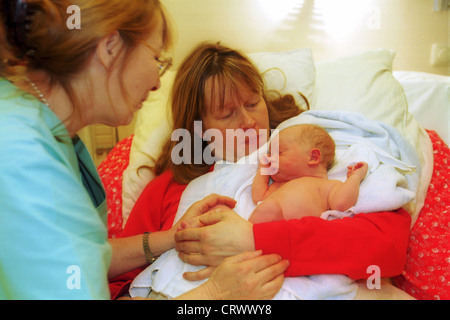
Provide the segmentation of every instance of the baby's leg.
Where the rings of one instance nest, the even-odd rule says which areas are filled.
[[[278,202],[272,198],[269,197],[257,206],[248,220],[253,223],[261,223],[266,222],[283,220],[284,218],[282,209]]]

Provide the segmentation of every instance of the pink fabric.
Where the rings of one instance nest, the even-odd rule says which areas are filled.
[[[396,285],[417,299],[440,299],[450,300],[450,191],[448,186],[450,169],[449,165],[450,157],[450,149],[434,131],[428,131],[433,144],[434,154],[434,171],[423,209],[411,231],[409,240],[407,260],[403,274],[394,279]]]
[[[106,192],[108,212],[108,238],[116,238],[122,231],[122,182],[123,172],[127,167],[129,163],[129,155],[133,136],[129,136],[118,143],[98,167],[98,171]]]

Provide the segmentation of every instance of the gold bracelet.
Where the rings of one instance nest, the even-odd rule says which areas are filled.
[[[151,251],[149,246],[149,242],[148,240],[151,232],[145,232],[143,235],[143,247],[145,255],[145,257],[148,263],[151,264],[156,260],[156,258]]]

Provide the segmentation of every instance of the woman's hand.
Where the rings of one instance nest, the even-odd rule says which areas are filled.
[[[202,226],[197,228],[189,228],[181,230],[175,233],[175,249],[179,252],[179,256],[184,262],[195,265],[218,266],[225,257],[233,256],[246,251],[254,251],[253,225],[231,210],[216,209],[209,212],[199,217],[199,221]]]
[[[261,255],[261,251],[255,251],[251,252],[247,252],[231,257],[225,259],[214,271],[208,281],[192,291],[180,297],[182,299],[211,299],[215,300],[226,299],[244,299],[248,300],[267,299],[272,299],[282,286],[284,278],[284,272],[287,268],[289,264],[287,260],[281,260],[281,257],[275,254],[269,255]]]
[[[199,217],[209,211],[214,209],[229,210],[235,207],[236,202],[234,199],[224,196],[216,194],[211,194],[200,200],[191,205],[182,217],[172,228],[175,231],[183,229],[187,227],[200,227]]]

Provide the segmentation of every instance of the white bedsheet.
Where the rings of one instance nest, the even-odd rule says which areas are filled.
[[[346,168],[349,163],[365,160],[369,165],[368,177],[361,183],[359,200],[350,211],[356,213],[392,210],[405,206],[413,200],[418,188],[420,177],[420,167],[419,160],[412,146],[393,128],[366,118],[359,114],[339,111],[308,111],[279,125],[280,130],[289,126],[302,123],[313,123],[324,127],[334,139],[336,144],[336,164],[329,172],[329,178],[344,181],[346,177]],[[178,221],[191,204],[211,193],[216,193],[228,196],[237,200],[235,211],[247,220],[255,207],[251,198],[251,186],[257,167],[257,158],[268,146],[264,146],[256,152],[234,163],[216,164],[214,171],[200,177],[191,182],[183,193],[175,220]],[[186,264],[179,259],[175,250],[170,250],[135,278],[130,287],[131,297],[142,296],[146,297],[152,290],[169,298],[173,298],[197,286],[203,282],[190,282],[183,279],[182,274],[187,271],[194,271],[203,268]],[[286,278],[282,288],[274,299],[354,299],[358,287],[354,281],[343,275],[317,275],[305,277]]]

